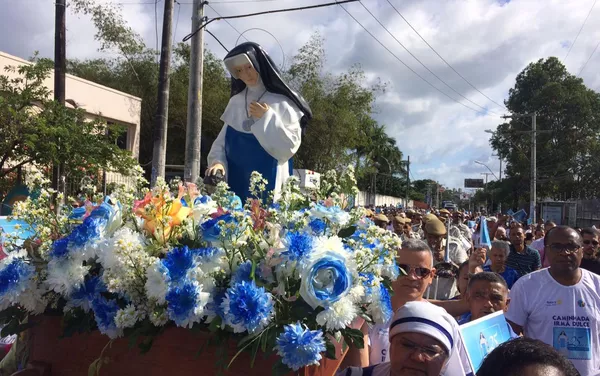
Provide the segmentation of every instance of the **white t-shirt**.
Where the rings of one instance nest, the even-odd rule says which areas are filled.
[[[441,375],[444,376],[465,376],[473,375],[465,348],[459,334],[459,325],[455,320],[450,321],[453,326],[453,336],[455,343],[454,349],[451,353],[450,358]],[[369,356],[370,360],[370,366],[390,361],[389,354],[390,341],[389,338],[389,327],[393,321],[390,321],[387,325],[379,324],[374,325],[369,331],[369,344],[371,348]],[[443,308],[430,304],[433,310],[441,310],[444,314],[449,315]],[[381,360],[385,357],[385,361]]]
[[[510,292],[511,301],[505,318],[524,328],[524,336],[540,340],[552,346],[572,361],[582,376],[589,376],[600,375],[600,294],[600,277],[586,270],[581,269],[582,278],[575,286],[565,286],[558,283],[551,276],[548,269],[543,269],[521,277],[513,286]]]
[[[390,361],[389,354],[389,328],[392,322],[391,320],[384,324],[376,324],[369,328],[369,365],[374,365]]]

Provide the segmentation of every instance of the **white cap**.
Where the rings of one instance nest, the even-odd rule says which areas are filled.
[[[436,339],[441,342],[448,352],[451,352],[454,346],[456,337],[456,332],[452,322],[453,318],[443,309],[428,302],[415,301],[407,303],[396,311],[390,327],[390,332],[389,336],[390,340],[397,334],[402,333],[420,333]]]

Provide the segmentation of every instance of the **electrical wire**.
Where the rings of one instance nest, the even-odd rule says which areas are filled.
[[[386,46],[348,11],[345,7],[341,5],[341,2],[337,2],[343,10],[363,29],[378,43],[389,53],[397,60],[414,74],[434,89],[453,101],[477,113],[481,113],[481,111],[475,109],[465,104],[450,96],[446,93],[434,85],[409,66],[403,61]]]
[[[460,73],[445,59],[438,53],[412,25],[402,14],[391,2],[390,0],[386,0],[389,4],[407,24],[420,38],[442,61],[470,86],[479,93],[487,99],[501,108],[505,108],[505,106],[498,103],[484,93],[476,87]]]
[[[583,71],[589,62],[592,58],[596,51],[600,45],[600,40],[592,52],[589,57],[583,65],[580,70],[577,76],[580,76]]]
[[[157,52],[159,51],[158,42],[159,37],[158,34],[158,16],[157,5],[160,0],[155,0],[154,5],[155,25],[155,33],[156,37],[155,42],[155,47]],[[157,54],[156,57],[156,63],[159,64],[159,58]]]
[[[376,21],[401,47],[405,50],[423,67],[443,84],[455,93],[464,99],[486,112],[489,112],[495,115],[499,115],[484,107],[476,103],[465,96],[456,90],[435,73],[428,67],[403,44],[395,37],[395,35],[374,15],[360,0],[359,3]]]
[[[236,28],[226,19],[224,21],[235,31],[241,36],[244,35]],[[222,17],[222,15],[217,11],[209,4],[206,5],[212,10],[212,11],[216,13],[218,17]],[[244,38],[248,41],[248,40],[245,36]]]
[[[221,46],[228,54],[229,52],[229,51],[219,39],[211,32],[207,29],[204,30],[213,37]]]
[[[563,59],[563,63],[566,60],[570,53],[578,38],[588,19],[590,15],[596,4],[597,0],[594,0],[593,4],[588,13],[577,34],[567,53]]]
[[[174,31],[172,44],[174,47],[176,38],[178,25],[179,21],[181,8],[181,4],[175,0],[175,2],[178,6],[178,9],[176,21]]]
[[[185,37],[183,39],[184,42],[190,39],[198,32],[209,24],[215,21],[220,20],[233,19],[249,17],[261,15],[287,12],[320,8],[335,5],[342,3],[347,3],[359,1],[360,0],[343,0],[338,2],[321,4],[315,5],[292,8],[278,9],[239,15],[227,16],[214,18],[208,21],[202,25],[196,30]]]

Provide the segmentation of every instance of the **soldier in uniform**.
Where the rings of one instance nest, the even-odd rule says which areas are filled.
[[[438,262],[444,262],[445,258],[447,230],[445,225],[440,220],[433,218],[426,222],[425,229],[428,244],[432,250],[434,257],[434,264]],[[468,259],[467,251],[464,247],[460,238],[450,236],[449,258],[455,265],[459,265]]]

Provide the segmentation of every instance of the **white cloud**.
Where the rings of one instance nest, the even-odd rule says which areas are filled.
[[[284,13],[229,21],[239,31],[262,27],[274,34],[283,46],[288,66],[293,55],[317,31],[326,38],[327,71],[340,72],[359,62],[370,82],[378,78],[390,83],[389,91],[378,99],[376,117],[396,139],[404,155],[410,155],[415,178],[433,178],[450,187],[460,187],[465,177],[477,177],[488,169],[473,163],[475,159],[487,163],[495,173],[498,169],[498,160],[493,157],[485,129],[494,129],[501,121],[500,117],[478,114],[454,102],[427,85],[392,57],[338,6],[291,13]],[[590,1],[538,0],[460,0],[414,0],[410,1],[390,0],[433,47],[457,70],[473,84],[496,102],[502,103],[519,72],[529,63],[550,56],[564,57],[589,10]],[[28,58],[36,49],[44,56],[53,56],[54,6],[52,0],[6,1],[0,16],[0,35],[11,36],[0,39],[0,50]],[[407,25],[385,0],[363,0],[363,4],[381,20],[408,49],[450,86],[474,102],[499,115],[504,111],[478,93],[442,62]],[[422,67],[392,39],[358,3],[343,5],[395,54],[436,87],[471,107],[477,107],[452,92]],[[93,39],[94,29],[90,19],[67,14],[68,57],[82,58],[99,56],[97,43]],[[600,23],[594,21],[600,14],[598,6],[593,12],[566,61],[567,68],[576,75],[600,39]],[[156,45],[154,5],[129,5],[123,5],[123,14],[133,28],[144,37],[149,46]],[[279,8],[324,3],[326,0],[281,0],[243,4],[210,3],[221,15],[230,15]],[[191,29],[191,0],[186,0],[175,6],[176,40],[181,40]],[[244,35],[263,45],[279,65],[282,61],[281,51],[276,41],[266,33],[253,30]],[[208,27],[230,49],[240,36],[225,21],[216,21]],[[600,62],[599,50],[588,64],[582,75],[585,82],[591,89],[600,90],[600,72],[595,68]],[[226,52],[208,35],[204,35],[207,47],[222,58]],[[163,3],[159,1],[157,18],[160,42]],[[210,7],[205,11],[208,17],[217,16]],[[122,0],[129,3],[148,0]]]

